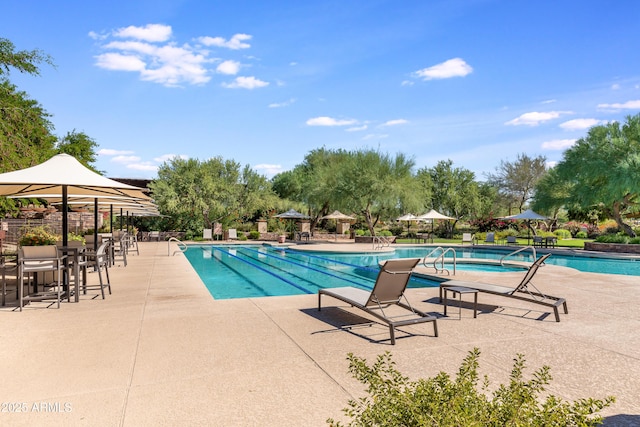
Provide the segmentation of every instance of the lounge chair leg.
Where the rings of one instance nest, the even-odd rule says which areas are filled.
[[[321,311],[321,298],[322,294],[320,293],[318,293],[318,311]]]
[[[438,337],[438,332],[437,323],[435,320],[431,323],[433,323],[434,329],[434,333],[435,337]]]
[[[389,325],[390,334],[391,344],[391,345],[395,345],[395,334],[394,327],[391,325]]]
[[[554,307],[554,312],[556,320],[556,322],[560,322],[560,319],[558,307],[556,307],[558,306]]]

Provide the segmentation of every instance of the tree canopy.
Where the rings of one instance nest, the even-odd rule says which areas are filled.
[[[201,235],[203,228],[213,228],[213,224],[217,222],[227,226],[234,221],[241,221],[267,211],[273,207],[276,198],[272,191],[268,180],[247,167],[241,170],[239,163],[218,157],[203,161],[175,157],[159,167],[157,179],[149,184],[160,211],[172,217],[173,228],[187,231],[190,237]]]
[[[640,115],[627,117],[624,126],[617,122],[596,126],[590,129],[586,137],[581,138],[563,154],[563,159],[555,167],[555,171],[544,178],[538,185],[534,206],[545,209],[556,208],[562,205],[568,209],[575,208],[585,211],[595,207],[604,210],[627,235],[635,236],[632,227],[625,222],[625,215],[640,211],[640,135]]]

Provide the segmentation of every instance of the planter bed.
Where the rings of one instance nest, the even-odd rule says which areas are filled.
[[[597,251],[606,252],[612,252],[625,253],[640,254],[640,244],[629,244],[609,243],[589,242],[585,242],[584,247],[585,250]]]

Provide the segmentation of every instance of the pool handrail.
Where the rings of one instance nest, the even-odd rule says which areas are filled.
[[[510,256],[514,255],[528,249],[531,249],[533,254],[533,262],[535,262],[537,258],[536,250],[534,246],[527,246],[520,248],[500,258],[500,265],[503,266],[504,264],[503,265],[504,260]]]
[[[372,242],[373,244],[373,249],[375,250],[382,249],[382,248],[390,246],[390,242],[389,241],[386,237],[382,236],[373,236]]]
[[[174,237],[170,237],[167,241],[168,245],[168,256],[171,256],[176,254],[177,253],[183,253],[187,250],[187,246],[185,243]],[[173,255],[171,252],[171,241],[175,241],[177,245],[179,250],[173,252]]]
[[[433,267],[436,271],[436,273],[444,272],[446,271],[448,275],[450,275],[450,271],[444,267],[444,263],[445,255],[450,251],[453,255],[453,275],[457,274],[456,273],[456,253],[454,248],[445,248],[438,246],[427,254],[422,260],[422,264],[426,267]],[[432,254],[436,253],[441,251],[441,254],[433,258],[432,266],[428,265],[427,263]],[[440,261],[440,268],[437,267],[437,262]]]

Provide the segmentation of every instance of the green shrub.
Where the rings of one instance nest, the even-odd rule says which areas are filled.
[[[635,237],[630,239],[629,242],[629,244],[640,244],[640,235],[639,237]]]
[[[578,231],[575,236],[576,238],[581,239],[586,239],[588,236],[587,232],[583,231]]]
[[[611,396],[602,400],[580,399],[572,404],[544,391],[551,379],[549,366],[544,366],[533,373],[533,379],[525,381],[523,375],[525,360],[523,354],[517,354],[508,385],[501,385],[490,395],[488,391],[489,381],[485,375],[482,387],[478,390],[479,376],[477,372],[480,352],[477,348],[469,352],[462,364],[454,381],[444,371],[432,378],[410,381],[397,370],[389,352],[378,356],[376,362],[370,367],[365,360],[350,353],[348,357],[350,374],[367,386],[368,396],[357,400],[350,400],[343,412],[353,420],[347,426],[508,426],[594,426],[602,423],[602,417],[597,413],[612,404],[616,399]],[[342,426],[340,422],[328,418],[327,422],[333,426]],[[539,402],[541,393],[546,396],[544,401]]]
[[[365,231],[361,229],[357,229],[356,231],[355,229],[355,235],[358,236],[363,236],[365,235]]]
[[[238,232],[237,235],[239,241],[247,241],[248,239],[245,233],[243,232]]]
[[[558,229],[554,231],[554,235],[558,237],[560,239],[570,239],[572,236],[570,231],[565,229]]]
[[[381,230],[378,234],[379,236],[388,237],[393,236],[393,233],[389,230]]]
[[[260,238],[260,234],[257,230],[253,230],[249,232],[249,234],[248,238],[251,240],[257,240]]]
[[[595,240],[596,242],[603,243],[612,243],[625,244],[629,242],[629,237],[624,235],[618,234],[605,234],[598,236]]]

